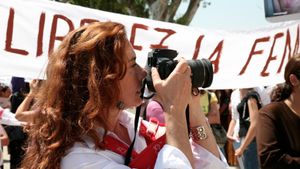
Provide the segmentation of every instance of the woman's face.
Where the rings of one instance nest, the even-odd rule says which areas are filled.
[[[142,102],[142,98],[140,97],[141,93],[142,83],[143,80],[146,76],[147,72],[136,63],[136,56],[134,51],[130,43],[128,43],[130,42],[126,43],[125,52],[125,57],[127,61],[127,69],[126,73],[124,77],[120,82],[120,101],[121,101],[125,104],[125,108],[129,108],[140,105]]]
[[[0,96],[6,98],[10,97],[11,93],[11,89],[8,88],[8,89],[3,92],[0,93]]]

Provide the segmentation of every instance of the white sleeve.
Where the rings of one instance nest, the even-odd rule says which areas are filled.
[[[230,166],[228,166],[226,158],[224,156],[220,150],[219,148],[219,152],[221,157],[221,159],[218,158],[210,152],[208,151],[204,148],[196,143],[192,141],[190,141],[192,146],[192,150],[195,164],[194,163],[195,169],[225,169]]]
[[[189,161],[185,155],[177,148],[173,146],[165,144],[163,147],[160,151],[157,158],[154,169],[171,169],[169,168],[176,169],[192,169],[192,167]]]
[[[237,110],[237,106],[240,102],[239,94],[239,90],[237,89],[233,91],[231,95],[231,113],[232,113],[231,115],[232,119],[237,120],[239,120],[239,114]]]
[[[71,149],[72,151],[63,158],[61,162],[60,168],[63,169],[100,169],[98,168],[105,169],[130,169],[129,167],[121,163],[121,162],[125,162],[124,161],[123,157],[115,153],[108,151],[101,151],[101,153],[97,153],[94,149],[83,148],[77,147]]]
[[[166,144],[161,150],[158,155],[157,160],[155,165],[155,169],[165,169],[169,168],[176,169],[192,169],[192,167],[189,161],[185,155],[178,149],[175,147]],[[194,158],[194,162],[195,169],[226,169],[228,166],[226,159],[223,155],[220,150],[219,150],[221,157],[221,159],[218,158],[204,148],[197,144],[192,141],[191,140],[191,144]]]
[[[0,123],[5,125],[12,126],[23,126],[21,125],[26,123],[20,121],[15,118],[15,114],[11,112],[10,113],[10,109],[4,109],[1,117],[0,118]]]

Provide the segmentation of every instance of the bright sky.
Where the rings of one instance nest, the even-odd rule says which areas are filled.
[[[266,26],[266,25],[271,24],[265,20],[264,7],[264,0],[208,0],[207,1],[212,3],[205,8],[200,6],[190,25],[193,26],[200,27],[205,29],[209,28],[210,29],[215,29],[238,30],[245,30],[254,29]],[[185,10],[188,4],[183,2],[179,9]],[[182,14],[184,12],[178,12]]]

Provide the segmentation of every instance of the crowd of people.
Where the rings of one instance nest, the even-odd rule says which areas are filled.
[[[153,83],[156,93],[145,105],[144,115],[135,114],[126,110],[134,107],[139,110],[139,106],[145,102],[142,97],[143,81],[148,72],[136,63],[136,55],[127,37],[124,25],[113,22],[96,22],[77,29],[69,33],[49,59],[46,80],[33,80],[30,84],[25,82],[24,78],[13,77],[11,86],[0,84],[0,103],[1,109],[10,109],[18,120],[24,122],[24,126],[0,126],[1,141],[2,145],[8,145],[11,156],[11,169],[16,168],[33,169],[60,168],[64,169],[86,168],[90,169],[103,168],[190,168],[209,169],[226,168],[237,163],[241,169],[276,168],[300,168],[300,136],[297,132],[300,128],[300,92],[300,55],[295,54],[287,63],[284,76],[285,82],[274,87],[271,93],[265,92],[265,87],[260,87],[226,90],[201,90],[196,93],[192,91],[191,76],[192,72],[186,60],[178,57],[178,63],[167,79],[162,80],[156,68],[151,69]]]

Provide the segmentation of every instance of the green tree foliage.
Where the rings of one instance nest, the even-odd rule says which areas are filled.
[[[182,24],[187,26],[191,22],[195,14],[199,7],[202,0],[190,0],[185,2],[188,3],[188,7],[184,14],[178,18],[175,18],[175,15],[179,7],[183,0],[61,0],[59,1],[67,2],[73,4],[87,7],[111,12],[123,14],[140,17],[169,22]]]

